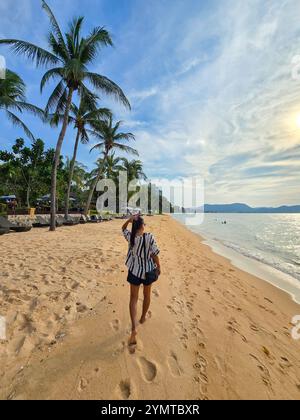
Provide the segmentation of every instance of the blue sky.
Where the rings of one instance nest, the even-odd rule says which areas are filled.
[[[297,0],[128,0],[47,0],[64,28],[73,16],[84,15],[86,32],[95,26],[105,26],[113,35],[115,48],[104,50],[92,69],[113,79],[124,89],[132,104],[131,114],[103,96],[103,105],[112,107],[119,119],[126,121],[124,129],[134,132],[137,139],[136,146],[145,165],[146,172],[151,179],[187,177],[194,176],[204,178],[206,201],[212,203],[245,202],[254,205],[300,204],[300,81],[292,77],[300,51],[300,4]],[[39,0],[0,0],[0,37],[26,39],[45,47],[45,36],[49,28],[47,18],[41,9]],[[1,48],[0,53],[5,56],[8,68],[18,72],[27,83],[27,95],[30,102],[44,107],[49,89],[42,97],[39,93],[39,83],[42,72],[34,68],[26,59],[13,57],[6,48]],[[58,133],[28,116],[24,117],[36,136],[44,139],[49,146],[55,146]],[[0,146],[8,148],[21,133],[1,119]],[[79,160],[91,168],[98,155],[89,153],[89,147],[81,146]],[[69,128],[63,150],[63,155],[71,155],[75,132]]]

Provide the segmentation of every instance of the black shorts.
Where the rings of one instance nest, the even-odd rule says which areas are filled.
[[[139,286],[143,285],[145,286],[149,286],[156,282],[157,281],[154,281],[150,282],[144,279],[141,279],[135,276],[129,271],[127,281],[132,285]]]

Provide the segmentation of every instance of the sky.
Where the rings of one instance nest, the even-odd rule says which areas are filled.
[[[113,36],[114,48],[105,48],[90,69],[113,79],[121,86],[131,102],[132,112],[127,111],[102,94],[101,103],[112,108],[116,118],[124,121],[123,129],[135,133],[137,147],[149,179],[168,179],[189,178],[203,179],[205,186],[205,202],[210,203],[244,202],[254,206],[277,206],[283,204],[300,204],[300,0],[174,0],[47,0],[64,30],[74,16],[85,15],[84,34],[96,26],[105,26]],[[49,24],[39,0],[0,0],[0,38],[20,38],[45,47]],[[8,68],[20,74],[27,84],[27,100],[44,108],[52,85],[40,96],[39,85],[43,71],[36,69],[27,59],[12,55],[6,47],[0,47],[0,54],[5,57]],[[58,133],[30,116],[22,115],[36,136],[42,138],[50,148],[55,146]],[[12,127],[0,112],[0,148],[9,149],[17,137],[24,136],[20,130]],[[78,160],[91,169],[98,156],[96,152],[90,154],[90,146],[81,145]],[[71,156],[75,135],[73,128],[69,127],[63,148],[63,156]]]

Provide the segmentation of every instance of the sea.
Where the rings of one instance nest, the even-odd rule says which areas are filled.
[[[296,302],[300,304],[300,214],[212,214],[206,213],[202,223],[195,226],[186,226],[195,233],[200,235],[213,250],[231,260],[234,265],[250,273],[262,278],[290,294]],[[185,215],[174,215],[176,219],[185,224],[187,219]]]

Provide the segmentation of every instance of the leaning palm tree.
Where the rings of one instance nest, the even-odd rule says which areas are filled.
[[[118,132],[123,122],[120,121],[115,124],[114,125],[112,116],[104,121],[97,124],[94,134],[100,141],[100,143],[94,146],[91,150],[99,149],[103,155],[103,163],[100,167],[98,173],[91,186],[85,210],[85,214],[87,215],[89,211],[93,195],[95,191],[97,185],[99,181],[104,174],[105,166],[109,155],[112,151],[116,150],[131,154],[138,156],[138,151],[123,143],[128,141],[135,140],[135,136],[131,133]]]
[[[58,83],[55,88],[48,101],[45,111],[48,114],[53,110],[58,113],[64,112],[64,117],[61,130],[58,138],[53,165],[51,188],[51,225],[50,230],[54,231],[56,227],[56,194],[57,172],[63,143],[67,129],[69,115],[74,93],[77,92],[82,96],[93,96],[86,83],[90,83],[95,89],[113,96],[130,109],[130,105],[122,90],[113,82],[104,76],[88,71],[88,65],[94,61],[98,54],[101,47],[109,46],[113,45],[111,37],[108,31],[103,28],[97,27],[85,38],[81,34],[84,18],[80,17],[73,20],[69,26],[68,32],[64,35],[52,11],[46,2],[42,0],[42,6],[49,17],[51,26],[51,30],[48,36],[48,40],[49,50],[44,49],[29,42],[15,39],[6,39],[0,40],[0,44],[10,45],[13,52],[19,55],[25,55],[32,61],[36,62],[37,67],[44,66],[51,67],[44,75],[41,81],[41,92],[50,80],[57,79]]]
[[[65,200],[65,218],[68,219],[69,211],[70,197],[74,172],[74,169],[77,157],[79,143],[86,144],[90,141],[90,135],[93,134],[92,129],[102,119],[111,117],[111,111],[106,108],[98,108],[96,102],[98,98],[95,96],[93,101],[82,98],[79,106],[73,103],[70,110],[69,123],[72,124],[77,131],[72,159],[69,166],[69,177]],[[57,125],[65,116],[56,114],[51,119],[51,125]]]
[[[0,110],[3,110],[6,114],[7,118],[16,126],[21,127],[27,136],[33,140],[35,139],[32,133],[25,123],[15,114],[16,111],[22,113],[24,110],[42,118],[44,118],[44,111],[35,106],[26,102],[26,97],[25,95],[26,87],[24,82],[19,75],[9,70],[6,70],[6,76],[4,79],[0,79]]]

